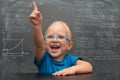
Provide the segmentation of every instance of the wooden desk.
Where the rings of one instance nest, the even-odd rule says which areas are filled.
[[[97,73],[83,74],[76,75],[64,76],[53,76],[48,74],[44,74],[30,73],[5,73],[7,74],[3,74],[3,76],[2,80],[119,80],[117,76],[117,79],[116,76],[114,74],[110,73]]]

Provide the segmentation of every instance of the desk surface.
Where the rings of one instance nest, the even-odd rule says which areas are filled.
[[[116,74],[110,73],[97,73],[83,74],[76,75],[64,76],[53,76],[48,74],[44,74],[30,73],[8,73],[3,75],[3,79],[1,80],[118,80],[120,79],[116,76],[114,75]]]

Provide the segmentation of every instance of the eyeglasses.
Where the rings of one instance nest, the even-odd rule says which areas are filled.
[[[44,40],[53,41],[51,40],[55,39],[59,41],[63,41],[66,40],[68,42],[72,41],[71,40],[65,36],[61,35],[45,35],[44,38]]]

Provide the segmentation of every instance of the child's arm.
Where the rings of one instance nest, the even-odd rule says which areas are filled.
[[[69,75],[73,74],[86,73],[91,73],[93,70],[92,65],[89,63],[85,61],[79,60],[77,60],[76,65],[62,70],[54,73],[52,74],[57,76],[62,75]]]
[[[29,18],[33,25],[33,35],[35,46],[35,55],[37,60],[39,60],[43,57],[45,50],[44,40],[42,32],[42,16],[39,10],[38,9],[38,8],[35,2],[33,2],[33,6],[34,8],[33,12],[29,15]]]

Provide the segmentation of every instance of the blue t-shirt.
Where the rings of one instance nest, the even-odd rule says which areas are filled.
[[[55,72],[69,67],[75,65],[77,60],[82,58],[75,56],[74,56],[70,54],[67,54],[65,55],[63,60],[58,62],[51,58],[48,52],[45,52],[44,56],[43,57],[40,61],[37,61],[35,57],[34,63],[37,67],[38,68],[38,72],[41,73],[49,73],[50,74]]]

